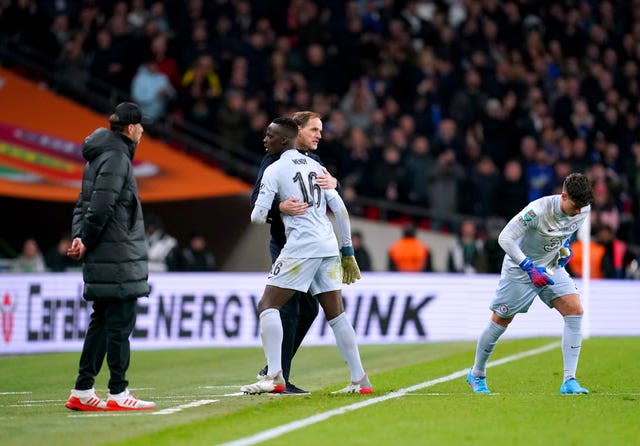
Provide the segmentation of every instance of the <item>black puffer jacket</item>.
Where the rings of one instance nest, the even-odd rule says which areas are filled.
[[[84,259],[83,276],[85,285],[83,295],[86,300],[129,299],[148,295],[150,290],[147,280],[148,276],[148,260],[144,229],[143,216],[131,162],[135,149],[135,144],[126,136],[101,127],[86,138],[83,149],[83,156],[89,162],[85,165],[81,191],[73,213],[72,233],[73,237],[80,237],[87,249]]]

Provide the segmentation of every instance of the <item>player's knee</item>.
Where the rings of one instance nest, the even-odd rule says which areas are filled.
[[[280,308],[272,302],[271,302],[267,300],[261,299],[258,304],[257,310],[259,314],[266,310],[270,309],[274,309],[279,310]]]
[[[577,303],[578,304],[571,305],[567,308],[564,315],[567,316],[582,316],[584,312],[584,310],[581,304]]]
[[[584,312],[582,305],[578,296],[574,294],[570,295],[564,296],[554,301],[553,300],[553,304],[562,316],[582,316]]]
[[[493,312],[491,319],[494,323],[501,326],[506,328],[510,324],[513,319],[513,317],[505,318],[498,315],[497,313]]]

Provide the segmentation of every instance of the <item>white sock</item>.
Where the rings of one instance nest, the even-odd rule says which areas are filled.
[[[274,373],[278,373],[282,370],[281,361],[281,350],[283,335],[283,330],[279,310],[272,308],[262,311],[259,316],[260,326],[260,332],[263,348],[267,361],[269,376],[274,377]]]
[[[124,398],[128,397],[129,393],[128,389],[126,389],[120,393],[116,394],[110,394],[109,392],[109,397],[115,399],[126,399]]]
[[[486,376],[486,365],[490,356],[491,355],[500,336],[506,331],[506,327],[500,325],[490,320],[490,323],[480,336],[478,340],[476,351],[475,360],[473,368],[473,375],[477,377],[482,377]]]
[[[74,389],[73,392],[76,397],[80,398],[84,398],[92,396],[95,392],[94,388],[90,388],[92,389],[80,390]]]
[[[358,382],[364,377],[365,373],[362,365],[354,329],[347,319],[344,312],[333,319],[328,321],[334,333],[337,345],[341,353],[349,368],[352,382]]]
[[[565,322],[564,327],[562,341],[562,347],[564,370],[564,380],[575,378],[575,376],[581,349],[582,335],[581,331],[582,315],[569,315],[563,317]]]

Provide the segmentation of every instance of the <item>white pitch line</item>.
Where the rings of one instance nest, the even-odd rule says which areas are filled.
[[[49,403],[47,404],[16,404],[0,406],[1,407],[39,407],[52,406],[56,406],[59,404]]]
[[[102,412],[94,412],[87,414],[68,415],[69,418],[102,417],[134,416],[153,415],[170,415],[181,411],[185,409],[197,407],[214,403],[220,400],[199,400],[197,401],[193,401],[189,403],[156,411],[128,411],[108,412],[110,411]]]
[[[220,444],[217,446],[247,446],[256,444],[279,437],[294,431],[326,420],[335,416],[340,415],[379,403],[404,396],[409,393],[466,376],[468,369],[463,369],[442,377],[427,381],[408,387],[377,397],[364,400],[324,412],[320,413],[273,428],[258,433],[247,437]],[[554,342],[544,346],[505,357],[487,364],[487,367],[491,367],[501,365],[521,359],[550,351],[560,346],[560,342]]]
[[[56,399],[54,400],[24,400],[20,402],[22,403],[61,403],[67,401],[67,400]]]
[[[214,403],[220,400],[200,400],[196,401],[181,405],[175,407],[167,408],[157,411],[150,413],[153,415],[167,415],[179,412],[185,409],[192,408]]]
[[[610,397],[611,396],[639,396],[640,393],[636,392],[596,392],[590,391],[589,398],[594,398],[600,396]],[[451,396],[460,395],[460,393],[456,393],[452,392],[448,393],[426,392],[428,393],[412,393],[405,396],[414,397],[419,397],[442,396]],[[518,395],[526,395],[530,396],[541,395],[541,393],[527,392],[518,392]],[[502,395],[498,392],[493,392],[493,391],[485,396],[488,397],[498,395]]]
[[[219,394],[207,394],[185,395],[153,396],[148,397],[151,400],[161,400],[165,403],[173,403],[177,404],[186,400],[191,400],[201,398],[212,398],[231,397],[244,396],[244,392],[235,392],[237,393]],[[56,406],[65,402],[67,399],[59,399],[53,400],[23,400],[16,403],[8,404],[0,404],[0,408],[5,407],[43,407]],[[30,394],[33,392],[22,392]]]
[[[87,413],[66,415],[69,418],[77,418],[108,417],[135,416],[141,416],[150,415],[152,412],[144,411],[119,411],[115,412],[103,411],[101,413],[100,411]]]
[[[29,391],[17,391],[15,392],[0,392],[0,395],[15,395],[30,394],[33,392]]]

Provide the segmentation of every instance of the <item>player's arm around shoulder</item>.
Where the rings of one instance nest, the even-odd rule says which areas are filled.
[[[338,182],[336,178],[332,176],[330,172],[326,168],[322,166],[322,173],[317,175],[316,182],[321,189],[337,189]]]

